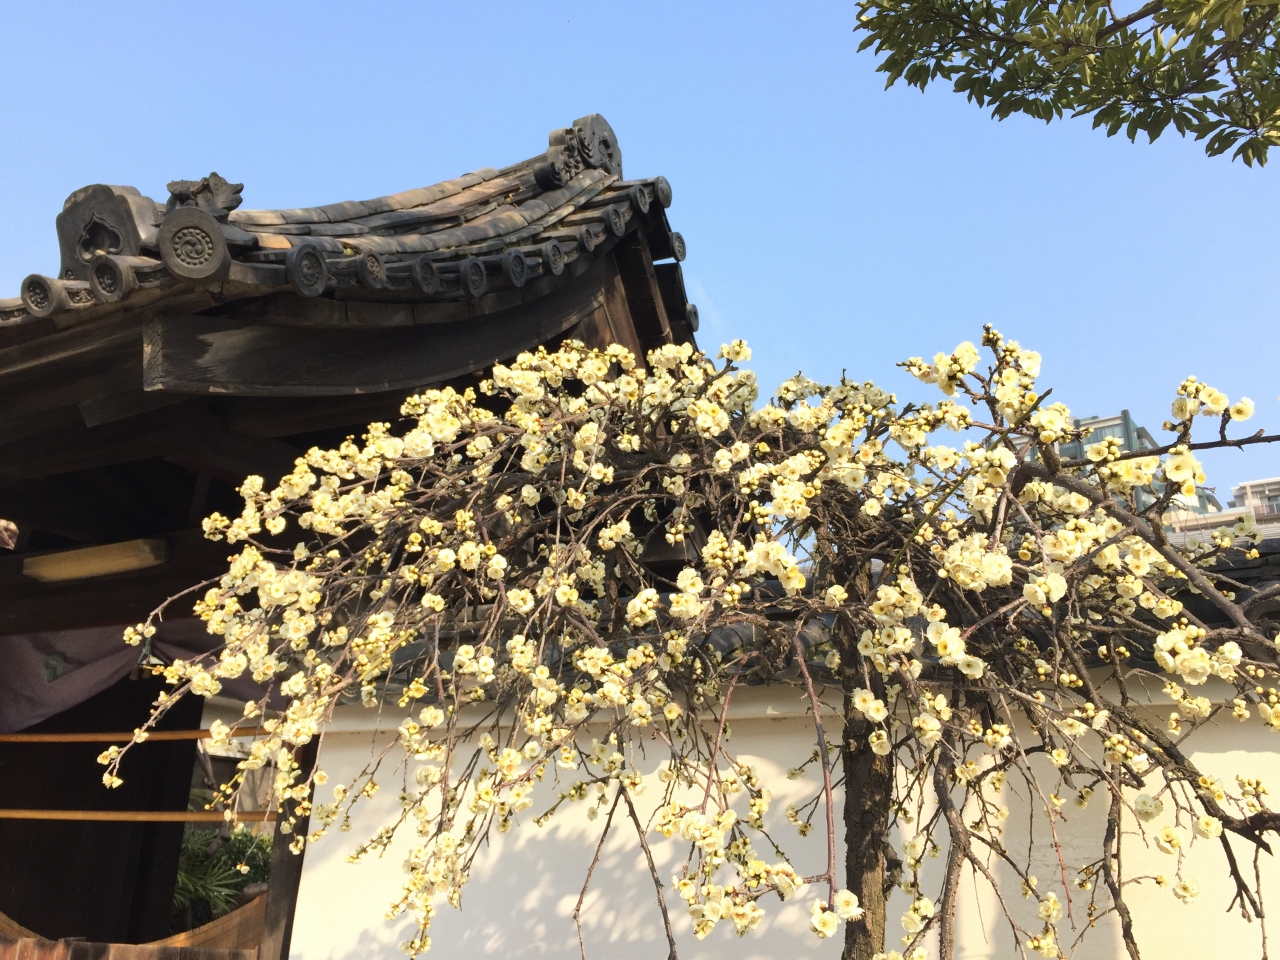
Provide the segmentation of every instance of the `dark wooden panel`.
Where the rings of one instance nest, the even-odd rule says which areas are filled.
[[[357,433],[373,421],[394,421],[400,417],[399,410],[406,396],[416,387],[380,394],[370,394],[361,396],[288,398],[230,397],[213,400],[213,409],[228,429],[242,436],[259,437],[279,437],[337,428]]]
[[[78,937],[99,941],[133,943],[159,939],[168,934],[183,824],[58,821],[0,821],[0,909],[15,921],[47,938]],[[186,810],[195,750],[195,741],[165,741],[142,746],[122,766],[125,785],[109,792],[101,783],[102,767],[95,762],[102,744],[0,744],[0,806],[12,808],[143,810]],[[30,728],[40,732],[82,732],[136,728],[146,719],[152,701],[163,686],[158,678],[125,679],[77,706]],[[203,700],[184,697],[161,722],[162,729],[188,729],[199,723]]]
[[[183,411],[173,422],[174,444],[165,452],[165,459],[188,467],[196,472],[231,481],[238,486],[250,474],[262,475],[269,489],[294,469],[296,459],[303,455],[302,451],[274,439],[240,436],[225,429],[216,417],[198,408]]]
[[[622,279],[618,274],[616,267],[612,265],[605,285],[605,300],[606,312],[612,340],[631,350],[639,363],[645,363],[645,349],[635,328]]]
[[[122,623],[139,622],[166,600],[177,596],[206,579],[195,577],[153,578],[117,583],[107,576],[89,581],[81,581],[77,589],[46,595],[27,594],[14,599],[0,600],[0,634],[27,633],[48,630],[75,629],[101,625],[107,618]],[[176,600],[170,609],[189,616],[197,595],[189,593],[186,598]],[[223,544],[221,563],[207,568],[209,577],[225,572],[227,547]]]
[[[21,525],[34,527],[76,541],[95,542],[126,538],[133,524],[146,519],[129,505],[118,504],[101,495],[86,498],[79,496],[78,484],[71,488],[64,484],[53,485],[40,481],[0,483],[0,515]]]
[[[78,361],[94,361],[123,349],[136,348],[140,340],[141,320],[135,315],[126,315],[45,336],[33,341],[0,349],[0,386],[7,387],[12,383],[26,382],[46,376],[49,370]]]
[[[183,402],[185,396],[174,394],[166,395],[142,391],[140,383],[135,389],[84,401],[78,404],[78,411],[85,425],[91,427],[127,419],[145,413]]]
[[[36,477],[160,456],[172,442],[172,432],[167,410],[160,410],[93,428],[78,424],[0,447],[0,478],[13,480]]]
[[[36,384],[23,384],[0,394],[0,424],[59,408],[75,408],[78,404],[132,389],[141,390],[142,371],[140,346],[142,337],[140,331],[133,347],[126,353],[115,358],[114,364],[110,365],[104,360],[86,368],[73,371],[70,375],[48,378]]]
[[[673,233],[665,209],[655,204],[651,205],[647,217],[647,230],[650,249],[653,259],[658,261],[673,258],[676,254],[673,242]]]
[[[529,303],[473,321],[451,324],[357,330],[293,328],[190,317],[157,320],[148,325],[145,336],[144,377],[147,389],[248,396],[315,396],[375,393],[403,390],[469,373],[553,338],[588,316],[603,302],[604,267],[596,264],[569,286]]]
[[[80,411],[76,407],[72,406],[16,417],[5,417],[0,424],[0,444],[5,444],[80,425],[83,421]]]
[[[587,347],[602,350],[615,340],[612,334],[608,313],[603,301],[600,306],[567,332],[565,337],[582,341]]]
[[[65,474],[36,480],[0,482],[0,517],[78,541],[111,542],[164,533],[195,524],[189,519],[196,482],[186,469],[156,459]]]
[[[0,481],[43,477],[157,457],[238,483],[251,473],[260,474],[272,484],[291,469],[300,452],[274,440],[238,436],[225,429],[203,406],[203,397],[92,427],[76,424],[33,437],[0,446]]]

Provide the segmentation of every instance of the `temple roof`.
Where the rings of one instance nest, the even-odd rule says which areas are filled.
[[[62,262],[55,272],[27,276],[16,299],[0,302],[0,517],[7,521],[0,556],[0,634],[136,621],[161,602],[225,568],[225,549],[204,539],[198,522],[212,510],[239,512],[238,485],[251,473],[275,482],[313,445],[332,446],[378,422],[397,421],[407,392],[448,383],[465,389],[493,365],[537,346],[574,338],[594,347],[620,343],[639,355],[664,344],[692,342],[698,316],[686,296],[680,265],[685,245],[666,220],[672,191],[664,178],[623,180],[621,152],[609,124],[594,114],[550,134],[548,149],[529,160],[380,198],[285,210],[241,210],[241,186],[218,175],[172,182],[163,203],[128,187],[95,184],[73,192],[56,220]],[[28,559],[69,552],[80,573],[63,580],[36,577]],[[146,560],[122,573],[80,562],[96,544]]]
[[[448,181],[375,199],[280,210],[240,210],[242,187],[214,173],[197,181],[173,181],[164,204],[142,195],[133,187],[94,184],[72,193],[56,221],[62,260],[56,275],[31,274],[22,283],[19,297],[0,301],[0,348],[127,309],[189,299],[189,311],[201,311],[202,303],[291,291],[301,297],[425,303],[477,299],[494,290],[520,288],[538,275],[560,275],[566,264],[629,231],[643,218],[653,260],[684,259],[684,240],[670,229],[664,212],[672,198],[665,178],[624,181],[621,150],[607,121],[593,114],[551,134],[546,153],[502,169],[485,168]],[[190,297],[196,290],[213,296]]]

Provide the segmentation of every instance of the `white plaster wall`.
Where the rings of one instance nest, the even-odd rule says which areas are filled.
[[[1141,831],[1152,837],[1161,826],[1174,823],[1172,804],[1166,801],[1164,814],[1152,824],[1141,824],[1131,817],[1125,819],[1122,857],[1125,878],[1166,876],[1170,884],[1162,889],[1150,880],[1124,887],[1143,957],[1165,960],[1263,956],[1260,925],[1226,910],[1234,894],[1219,840],[1195,839],[1189,822],[1176,823],[1183,839],[1182,875],[1195,878],[1201,891],[1197,900],[1184,904],[1171,893],[1179,859],[1146,846]],[[1111,906],[1105,886],[1086,892],[1075,887],[1079,866],[1097,860],[1104,834],[1107,797],[1098,792],[1084,811],[1072,804],[1073,792],[1062,791],[1064,820],[1054,828],[1064,855],[1060,863],[1043,816],[1038,817],[1031,833],[1025,788],[1011,782],[1004,796],[1010,811],[1003,842],[1021,864],[1030,852],[1031,873],[1037,877],[1040,892],[1055,891],[1069,910],[1057,926],[1063,954],[1083,960],[1123,960],[1127,957],[1114,914],[1090,926],[1088,908],[1093,893],[1099,913]],[[1197,732],[1190,758],[1234,792],[1236,773],[1262,778],[1266,784],[1280,784],[1280,736],[1255,719],[1243,724],[1230,719]],[[1003,960],[1018,954],[998,900],[985,882],[975,885],[971,880],[962,889],[957,941],[957,960]],[[991,870],[1008,893],[1007,903],[1015,917],[1029,929],[1039,931],[1034,901],[1020,898],[1020,882],[1012,870],[995,865]],[[1280,864],[1264,853],[1260,861],[1265,910],[1272,897],[1280,904]],[[1239,840],[1231,840],[1238,859],[1251,877],[1253,847]],[[1056,778],[1046,760],[1040,773],[1047,793]]]
[[[432,956],[445,957],[575,958],[580,954],[571,914],[604,819],[588,822],[585,802],[563,808],[544,829],[530,822],[542,807],[536,803],[519,824],[478,859],[459,912],[441,904],[432,927]],[[292,960],[348,960],[396,956],[411,927],[403,918],[388,923],[383,914],[400,890],[402,855],[414,838],[406,835],[387,856],[351,866],[345,856],[393,814],[398,789],[384,778],[384,787],[373,800],[360,803],[351,833],[332,833],[307,851],[292,941]],[[1224,912],[1232,895],[1216,842],[1198,841],[1188,849],[1185,870],[1201,884],[1201,898],[1187,906],[1151,883],[1127,890],[1145,956],[1160,959],[1260,956],[1259,928]],[[784,820],[785,805],[811,797],[818,780],[787,781],[784,773],[812,751],[812,726],[792,694],[743,691],[732,708],[733,749],[775,784],[770,829],[804,872],[817,872],[825,858],[819,829],[804,840]],[[631,823],[619,813],[585,903],[584,930],[589,957],[662,959],[667,952],[652,886]],[[724,922],[704,942],[694,939],[681,900],[669,894],[668,903],[683,960],[717,958],[817,960],[839,956],[839,940],[819,941],[808,931],[808,900],[820,893],[812,888],[796,903],[764,902],[768,916],[760,929],[740,940]],[[1280,784],[1279,739],[1255,720],[1202,733],[1196,760],[1231,783],[1239,770]],[[963,960],[1001,960],[1018,955],[994,895],[982,885],[967,884],[961,892],[957,956]],[[390,738],[373,730],[369,713],[357,709],[342,716],[326,739],[321,763],[336,782],[352,777],[369,759],[371,747]],[[1041,889],[1064,895],[1062,873],[1047,836],[1028,834],[1024,799],[1010,786],[1006,843],[1015,853],[1030,848]],[[1072,914],[1058,925],[1065,949],[1082,930],[1088,935],[1069,955],[1090,960],[1122,960],[1116,925],[1107,919],[1090,931],[1085,912],[1088,894],[1071,887]],[[1066,804],[1067,821],[1057,826],[1067,857],[1067,882],[1075,880],[1074,869],[1098,851],[1105,810],[1099,795],[1085,812]],[[1126,853],[1128,874],[1174,873],[1175,859],[1130,842]],[[648,837],[665,884],[683,861],[684,848],[653,833]],[[1010,872],[997,870],[1015,912],[1030,927],[1038,929],[1033,903],[1021,899]],[[1263,890],[1280,890],[1280,875],[1272,859],[1263,855]],[[890,947],[901,932],[896,921],[908,901],[897,894],[890,910]],[[658,790],[649,788],[638,800],[642,815],[657,802]],[[926,861],[935,879],[943,861]],[[1110,904],[1103,890],[1097,903]],[[1250,856],[1237,844],[1242,861]]]
[[[513,958],[578,957],[579,948],[572,914],[605,817],[588,822],[585,802],[566,806],[542,829],[531,820],[557,792],[548,785],[515,827],[477,860],[459,912],[442,904],[432,925],[432,956],[497,956]],[[387,857],[354,865],[344,862],[348,851],[394,812],[397,791],[389,782],[358,816],[350,833],[330,835],[307,850],[292,943],[293,960],[342,960],[375,956],[397,957],[412,927],[403,919],[389,923],[381,917],[400,889],[403,853],[415,838],[407,835]],[[613,958],[665,958],[667,950],[654,890],[633,826],[620,807],[584,906],[584,934],[589,956]],[[810,798],[818,782],[813,776],[792,783],[784,774],[812,751],[813,731],[799,704],[762,703],[748,692],[734,698],[732,745],[737,755],[757,765],[763,776],[775,783],[771,828],[803,872],[822,870],[826,851],[818,830],[804,840],[785,822],[785,805]],[[730,950],[743,960],[764,960],[784,955],[797,960],[839,957],[838,941],[819,942],[808,930],[808,900],[765,904],[768,916],[760,929],[741,941],[724,922],[704,942],[694,939],[682,900],[667,892],[681,960],[720,957]],[[364,767],[374,739],[370,731],[340,729],[360,719],[350,716],[326,741],[321,764],[337,782]],[[685,847],[651,833],[648,839],[665,885],[682,864]],[[659,790],[652,785],[636,801],[643,817],[658,802]]]

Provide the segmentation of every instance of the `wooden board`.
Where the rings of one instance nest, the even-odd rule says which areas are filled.
[[[204,950],[231,951],[256,951],[264,933],[267,896],[263,894],[225,915],[196,928],[144,945],[109,944],[109,950],[114,949],[113,957],[129,956],[148,959],[170,953],[144,949],[148,947],[160,947],[205,948],[199,953],[205,957]],[[38,956],[43,959],[49,955],[50,945],[58,942],[43,940],[37,933],[22,926],[0,912],[0,938],[35,941],[25,947],[24,954]],[[4,957],[6,948],[13,949],[15,945],[0,943],[0,957]],[[188,960],[197,960],[196,955],[183,952],[182,956]],[[136,947],[145,948],[139,953],[134,953]]]
[[[275,440],[239,436],[223,429],[217,419],[202,409],[197,399],[91,428],[78,424],[0,446],[0,484],[157,457],[237,484],[250,474],[260,474],[271,484],[293,469],[295,459],[304,452]]]
[[[38,938],[38,934],[22,926],[0,911],[0,938],[18,939],[25,938]]]
[[[263,894],[227,914],[197,928],[154,942],[152,946],[199,947],[226,950],[256,950],[262,940],[265,928],[267,895]]]
[[[315,396],[350,395],[405,390],[472,372],[551,339],[586,318],[603,305],[604,264],[595,264],[569,286],[520,306],[468,322],[423,326],[355,330],[298,328],[191,317],[167,318],[149,322],[144,336],[144,386],[149,390],[251,396]]]
[[[610,272],[605,285],[607,323],[613,341],[629,349],[639,363],[644,364],[646,354],[634,324],[627,299],[625,286],[615,267]]]
[[[28,938],[24,939],[0,939],[0,960],[257,960],[257,951],[250,949],[235,950],[194,947],[161,946],[148,944],[137,945],[78,941],[52,941]]]

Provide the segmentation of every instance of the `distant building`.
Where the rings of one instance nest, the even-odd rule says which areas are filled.
[[[1264,480],[1247,481],[1233,488],[1233,498],[1229,503],[1229,507],[1249,509],[1260,523],[1264,517],[1280,517],[1280,477]]]
[[[1078,459],[1084,456],[1085,447],[1109,437],[1115,437],[1120,439],[1124,452],[1135,452],[1148,449],[1154,449],[1160,445],[1145,428],[1136,424],[1128,410],[1124,408],[1119,415],[1104,417],[1087,417],[1075,420],[1074,424],[1077,429],[1090,428],[1090,432],[1085,440],[1062,444],[1059,451],[1064,458]]]
[[[1227,508],[1213,513],[1198,513],[1187,512],[1165,517],[1172,529],[1171,540],[1176,543],[1183,543],[1194,535],[1203,539],[1217,529],[1231,526],[1251,515],[1258,531],[1264,539],[1280,537],[1280,478],[1245,481],[1235,487]]]
[[[1065,443],[1060,446],[1060,455],[1066,459],[1084,458],[1086,447],[1110,437],[1119,438],[1123,452],[1131,453],[1156,449],[1161,446],[1145,427],[1136,424],[1128,410],[1124,409],[1117,415],[1106,417],[1088,417],[1075,420],[1076,429],[1091,428],[1085,440]],[[1218,513],[1224,508],[1208,488],[1198,488],[1194,498],[1179,494],[1174,499],[1177,506],[1174,512],[1178,515],[1188,514],[1198,516]],[[1149,489],[1137,490],[1139,508],[1146,508],[1164,491],[1163,483],[1154,482]],[[1278,481],[1277,493],[1280,493],[1280,481]]]
[[[1209,488],[1198,487],[1194,498],[1178,493],[1164,517],[1172,542],[1181,545],[1193,537],[1207,539],[1216,530],[1232,527],[1250,515],[1264,538],[1280,537],[1280,477],[1264,480],[1248,481],[1233,488],[1233,497],[1225,508]],[[1109,437],[1119,438],[1123,452],[1154,450],[1161,446],[1146,428],[1136,424],[1128,410],[1122,410],[1118,416],[1084,418],[1074,421],[1077,428],[1090,430],[1085,440],[1061,444],[1060,453],[1066,459],[1082,459],[1088,446]],[[1163,491],[1163,484],[1155,481],[1150,488],[1137,491],[1139,507],[1147,508]]]

